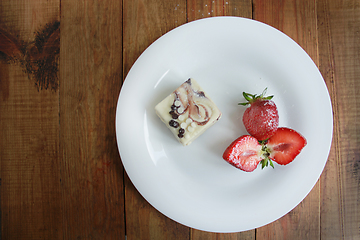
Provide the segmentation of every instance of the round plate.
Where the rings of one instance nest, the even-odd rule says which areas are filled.
[[[331,104],[327,88],[319,71],[311,59],[300,46],[283,33],[265,24],[253,20],[235,17],[214,17],[187,23],[165,34],[144,51],[130,70],[122,87],[118,102],[116,117],[116,133],[120,155],[125,169],[133,184],[144,198],[159,211],[170,218],[189,227],[212,232],[237,232],[253,229],[267,224],[285,215],[303,200],[316,183],[326,163],[331,145],[333,121]],[[270,168],[262,169],[260,165],[254,172],[248,173],[235,168],[222,159],[222,155],[227,146],[236,138],[247,133],[241,120],[245,107],[236,104],[243,101],[242,91],[259,94],[266,88],[279,108],[280,126],[290,127],[306,137],[308,144],[293,162],[285,166],[275,165],[274,169]],[[154,110],[154,106],[190,77],[194,78],[204,89],[223,113],[222,118],[189,146],[183,147],[156,115]]]

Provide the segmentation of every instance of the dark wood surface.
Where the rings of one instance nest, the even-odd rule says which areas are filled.
[[[1,0],[0,5],[0,207],[1,239],[126,239],[189,239],[194,240],[207,239],[360,239],[360,43],[360,2],[348,0],[184,0],[177,1],[159,0],[31,0]],[[117,149],[115,129],[115,115],[117,100],[123,82],[132,65],[142,52],[155,40],[167,32],[185,23],[212,16],[237,16],[251,18],[268,24],[284,32],[304,48],[320,69],[330,94],[333,107],[334,121],[333,141],[328,161],[319,180],[311,192],[296,208],[280,219],[263,227],[245,232],[233,233],[209,233],[186,227],[164,216],[145,201],[134,187],[125,172]]]

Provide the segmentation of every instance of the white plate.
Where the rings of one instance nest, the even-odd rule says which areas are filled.
[[[283,33],[267,25],[253,20],[235,17],[215,17],[196,21],[183,25],[167,33],[152,44],[138,59],[130,70],[122,87],[118,102],[116,117],[116,131],[119,150],[124,167],[133,184],[145,199],[160,212],[172,219],[187,226],[205,231],[220,232],[238,232],[260,227],[280,218],[300,203],[315,185],[326,163],[331,144],[333,120],[331,103],[326,85],[317,67],[303,49]],[[275,169],[269,168],[262,170],[260,166],[253,173],[247,173],[233,167],[222,159],[223,150],[236,138],[246,133],[241,120],[245,108],[236,104],[243,101],[242,92],[261,93],[268,86],[268,94],[273,95],[279,111],[280,125],[295,129],[306,137],[308,144],[294,161],[286,166],[275,165]],[[222,118],[189,146],[183,147],[156,115],[154,110],[154,106],[190,77],[196,79],[224,114]]]

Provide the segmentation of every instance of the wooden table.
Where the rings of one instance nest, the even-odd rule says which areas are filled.
[[[126,239],[189,239],[360,239],[360,6],[359,0],[239,0],[81,0],[1,0],[0,5],[0,139],[1,239]],[[332,146],[328,161],[320,179],[307,197],[292,211],[280,219],[266,226],[245,232],[224,234],[204,232],[186,227],[164,216],[146,202],[135,189],[125,172],[117,149],[115,129],[115,113],[118,96],[124,79],[136,59],[152,42],[170,30],[187,22],[202,18],[223,15],[251,18],[268,24],[284,32],[302,46],[318,66],[324,78],[332,100],[334,117],[334,130]]]

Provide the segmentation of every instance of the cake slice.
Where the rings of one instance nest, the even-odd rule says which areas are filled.
[[[185,146],[188,145],[203,133],[221,118],[221,113],[213,101],[209,97],[195,80],[190,78],[163,100],[155,106],[156,113],[159,117],[166,125],[180,142]]]

